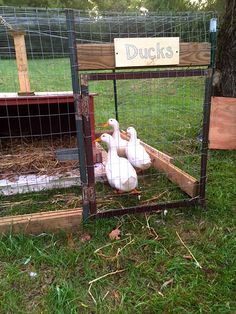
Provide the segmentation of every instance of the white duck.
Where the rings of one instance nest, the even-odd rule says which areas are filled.
[[[105,142],[108,146],[108,153],[107,160],[105,168],[107,178],[110,185],[116,189],[119,193],[132,191],[132,193],[137,193],[136,188],[138,184],[138,180],[136,171],[127,159],[122,157],[118,156],[114,138],[110,135],[104,132],[99,139],[96,139],[96,141],[101,141]]]
[[[108,123],[103,124],[103,127],[111,126],[113,128],[113,132],[112,136],[115,141],[115,147],[116,145],[118,155],[122,157],[126,157],[126,148],[128,143],[126,140],[122,139],[120,133],[119,124],[117,120],[112,118],[111,118],[106,122]]]
[[[130,127],[127,129],[127,133],[130,137],[126,149],[126,154],[128,159],[133,166],[141,170],[143,170],[148,169],[151,165],[151,160],[149,155],[146,151],[144,147],[140,144],[140,140],[137,137],[137,133],[134,127]]]

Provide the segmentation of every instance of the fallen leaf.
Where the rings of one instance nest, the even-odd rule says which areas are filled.
[[[119,240],[121,236],[121,234],[120,236],[121,232],[120,229],[116,228],[117,229],[112,230],[109,235],[109,238],[112,240]]]
[[[169,285],[173,283],[173,279],[171,279],[163,283],[160,289],[161,290],[165,288]]]
[[[182,257],[188,260],[192,260],[194,258],[190,255],[185,255]]]
[[[83,243],[91,240],[91,235],[88,233],[83,233],[80,237],[80,241],[83,242]]]
[[[119,291],[115,290],[112,290],[111,293],[112,298],[116,301],[119,301],[120,299],[120,295]]]

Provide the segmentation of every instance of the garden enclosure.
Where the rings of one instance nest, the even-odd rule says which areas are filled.
[[[164,13],[141,15],[137,14],[97,13],[74,11],[31,9],[22,9],[2,7],[0,14],[13,29],[24,33],[30,90],[25,93],[19,93],[19,84],[13,36],[7,25],[1,25],[0,31],[1,43],[0,51],[1,55],[0,139],[1,163],[1,216],[5,216],[0,224],[5,231],[17,218],[18,228],[25,228],[30,232],[39,231],[38,221],[48,221],[46,228],[56,229],[62,227],[69,228],[76,225],[80,219],[82,207],[86,218],[88,215],[105,216],[203,204],[205,200],[205,188],[211,82],[214,53],[214,46],[211,50],[209,26],[213,13]],[[130,125],[135,127],[139,137],[152,159],[153,166],[138,176],[140,196],[116,195],[106,181],[104,165],[106,158],[106,147],[98,145],[95,149],[93,139],[105,130],[99,126],[110,118],[118,118],[121,130],[126,130]],[[114,38],[133,38],[136,37],[180,37],[180,61],[178,68],[173,65],[123,69],[115,67]]]

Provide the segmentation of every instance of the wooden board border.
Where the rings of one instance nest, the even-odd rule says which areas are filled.
[[[115,64],[115,58],[114,43],[109,43],[105,44],[77,44],[77,53],[79,66],[79,70],[112,70],[116,69]],[[179,64],[174,66],[181,67],[202,66],[206,66],[210,64],[210,43],[206,42],[199,43],[193,42],[188,43],[187,42],[180,43],[180,47]]]
[[[82,220],[82,209],[80,208],[69,210],[63,210],[47,212],[36,213],[21,215],[12,216],[8,216],[0,218],[0,234],[6,234],[10,232],[14,233],[35,234],[39,234],[45,232],[58,232],[62,230],[71,232],[77,230]]]

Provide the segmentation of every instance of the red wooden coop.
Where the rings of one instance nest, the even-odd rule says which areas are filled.
[[[28,66],[24,32],[17,32],[15,31],[10,34],[13,36],[18,74],[19,84],[20,89],[18,93],[0,93],[0,139],[5,140],[19,139],[23,137],[30,139],[38,138],[42,139],[47,137],[68,136],[76,135],[75,113],[73,93],[69,91],[63,92],[32,92],[30,89],[30,84],[28,72]],[[91,125],[91,132],[93,144],[95,137],[94,114],[94,97],[98,94],[92,93],[89,96],[89,110]],[[94,161],[96,161],[96,150],[94,145]]]

